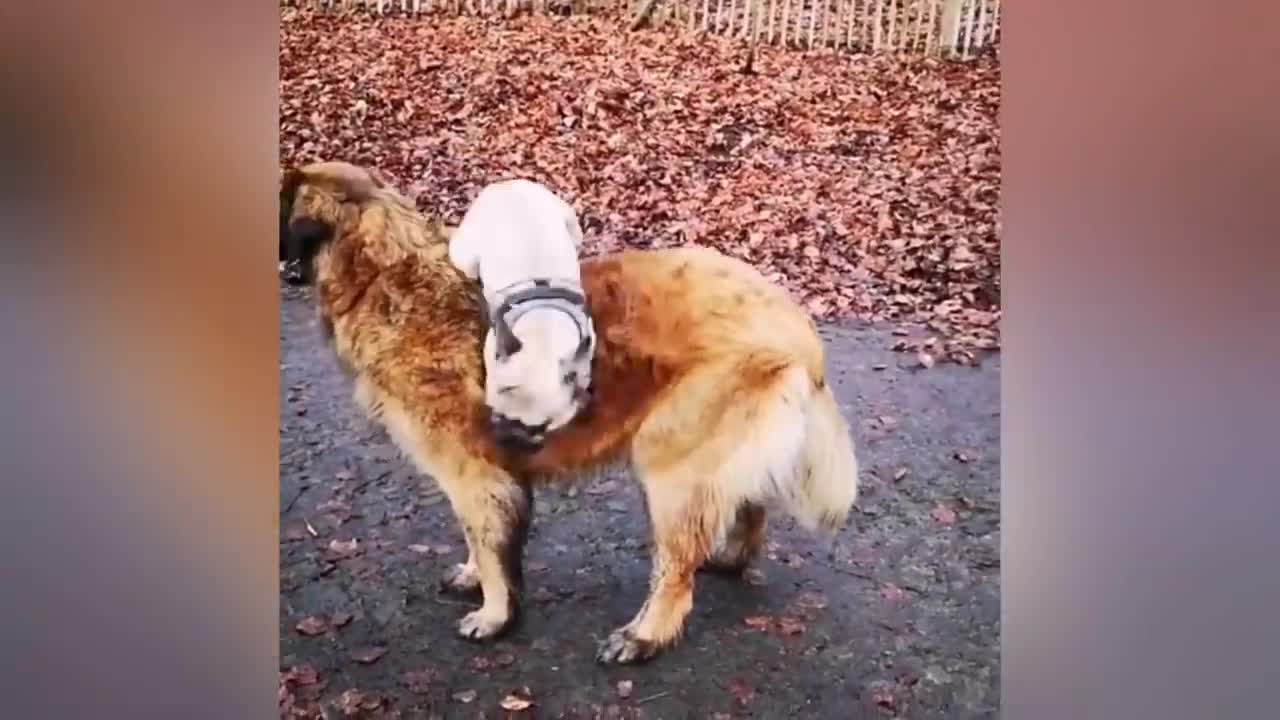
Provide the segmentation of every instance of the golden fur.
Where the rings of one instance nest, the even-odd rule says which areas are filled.
[[[310,264],[318,311],[337,355],[353,379],[356,399],[423,471],[435,478],[448,496],[466,538],[470,558],[445,578],[450,588],[482,591],[483,606],[463,618],[458,631],[476,640],[500,634],[516,616],[522,548],[532,500],[530,484],[544,478],[571,477],[621,463],[630,466],[642,484],[653,532],[653,570],[649,595],[635,619],[606,638],[598,654],[604,663],[644,660],[678,639],[691,604],[694,574],[701,566],[741,570],[759,552],[764,536],[766,502],[776,500],[805,524],[831,530],[840,527],[855,497],[857,468],[852,440],[824,378],[824,349],[810,318],[784,292],[746,264],[705,248],[623,252],[582,261],[582,280],[599,338],[594,363],[595,397],[582,413],[531,456],[505,451],[492,438],[486,411],[481,345],[485,332],[478,286],[456,270],[447,257],[447,229],[417,213],[412,204],[367,171],[340,163],[325,163],[287,172],[281,188],[296,246]]]

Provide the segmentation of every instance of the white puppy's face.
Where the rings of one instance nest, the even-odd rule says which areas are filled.
[[[508,355],[500,354],[494,334],[490,333],[484,346],[487,372],[486,397],[497,437],[503,444],[527,450],[536,450],[543,442],[547,434],[563,427],[573,420],[589,400],[592,355],[590,345],[581,343],[551,348],[536,335],[521,343],[521,348]]]

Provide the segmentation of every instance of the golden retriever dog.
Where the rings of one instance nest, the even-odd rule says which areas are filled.
[[[482,605],[462,618],[457,631],[470,640],[496,637],[517,618],[523,551],[535,482],[584,476],[623,465],[641,484],[652,531],[652,573],[647,597],[632,620],[602,641],[596,657],[605,664],[645,660],[678,641],[691,608],[695,574],[700,568],[741,571],[762,549],[768,505],[778,505],[807,527],[833,532],[843,525],[857,494],[857,464],[849,429],[824,378],[824,348],[810,317],[781,289],[744,263],[705,248],[626,251],[582,260],[582,284],[598,335],[591,399],[575,419],[534,446],[510,440],[487,413],[481,345],[487,330],[479,286],[456,269],[448,257],[449,229],[418,212],[410,201],[366,169],[334,161],[287,170],[281,182],[286,251],[295,268],[293,283],[311,283],[321,325],[353,385],[356,402],[447,495],[465,537],[469,559],[446,573],[445,586],[456,591],[481,591]]]

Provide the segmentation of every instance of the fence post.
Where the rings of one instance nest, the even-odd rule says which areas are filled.
[[[958,53],[959,37],[964,0],[943,0],[943,5],[941,17],[940,40],[941,51],[944,55]]]

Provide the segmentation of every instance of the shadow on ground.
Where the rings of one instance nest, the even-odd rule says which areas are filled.
[[[829,547],[775,514],[766,556],[744,581],[700,576],[685,638],[679,646],[645,666],[603,669],[593,661],[596,642],[634,613],[644,596],[648,570],[645,522],[637,487],[625,478],[603,479],[585,487],[541,490],[526,556],[527,610],[521,627],[495,644],[475,645],[455,636],[453,627],[468,603],[435,592],[442,571],[465,558],[465,547],[445,499],[401,458],[385,434],[367,422],[351,402],[349,386],[322,342],[305,292],[285,289],[281,307],[280,582],[282,715],[300,717],[439,718],[888,718],[995,718],[999,699],[999,356],[990,357],[977,368],[912,369],[913,359],[888,349],[898,338],[882,331],[842,326],[823,327],[833,385],[857,438],[863,489],[850,526]],[[500,705],[513,692],[535,704],[513,714]]]

